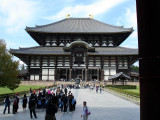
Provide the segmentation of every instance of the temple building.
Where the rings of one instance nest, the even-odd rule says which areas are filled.
[[[130,73],[130,66],[137,61],[138,57],[138,49],[127,48],[125,47],[120,47],[119,45],[128,38],[129,35],[133,32],[133,28],[125,28],[122,26],[116,26],[107,24],[92,18],[67,18],[50,24],[32,27],[26,27],[26,31],[40,46],[26,48],[10,49],[10,53],[21,59],[27,65],[28,71],[28,80],[58,80],[62,79],[69,80],[74,79],[78,77],[86,81],[92,80],[94,79],[102,81],[103,80],[108,80],[108,77],[117,73],[122,72],[126,74]]]

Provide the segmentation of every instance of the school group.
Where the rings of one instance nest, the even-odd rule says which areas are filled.
[[[43,90],[39,89],[37,93],[36,93],[35,89],[33,92],[30,88],[30,92],[29,99],[27,97],[25,93],[22,99],[21,98],[22,105],[24,112],[26,109],[28,103],[28,105],[30,112],[30,116],[32,120],[32,112],[34,116],[36,118],[37,118],[36,111],[36,109],[42,109],[42,112],[45,108],[46,109],[46,113],[45,118],[46,120],[53,119],[53,120],[57,118],[55,118],[55,113],[59,110],[62,112],[71,112],[75,110],[76,104],[76,100],[70,90],[69,93],[66,87],[64,89],[60,89],[60,87],[59,86],[56,90],[52,89],[48,89],[44,88]],[[19,106],[20,98],[18,94],[18,93],[14,95],[13,100],[13,109],[12,111],[14,115],[18,110]],[[8,113],[10,113],[10,109],[11,101],[9,97],[10,96],[6,96],[5,101],[4,99],[5,104],[5,108],[4,109],[3,114],[5,114],[7,107],[8,109]],[[53,92],[56,91],[55,93]]]

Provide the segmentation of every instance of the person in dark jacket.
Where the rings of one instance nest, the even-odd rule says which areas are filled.
[[[22,108],[23,106],[23,110],[26,110],[27,102],[27,97],[25,93],[22,101],[23,101]]]
[[[73,95],[72,106],[73,104],[73,111],[75,111],[76,104],[76,100]]]
[[[48,100],[46,111],[45,120],[56,120],[55,113],[57,113],[58,107],[57,109],[58,99],[57,97],[52,97],[52,98]]]
[[[17,104],[18,104],[17,100],[17,96],[15,94],[13,97],[13,113],[14,115],[17,111]]]
[[[19,103],[20,97],[18,93],[15,94],[17,95],[15,95],[17,100],[17,104],[15,106],[15,112],[17,112],[19,108]]]
[[[66,95],[67,93],[67,88],[64,89],[65,93]]]
[[[63,97],[63,101],[64,105],[63,108],[64,106],[64,112],[67,112],[67,109],[68,105],[67,107],[68,98],[65,94]]]
[[[36,99],[34,95],[35,94],[31,94],[30,99],[29,97],[29,102],[30,116],[32,120],[32,113],[33,113],[35,118],[37,118],[36,111],[35,113],[36,106],[35,108],[36,104]]]
[[[71,93],[68,97],[69,105],[69,111],[72,112],[73,110],[72,100],[73,100],[72,94]]]
[[[3,113],[4,115],[5,113],[5,112],[8,106],[8,113],[10,113],[10,104],[11,102],[9,96],[7,95],[4,101],[5,103],[5,107]]]

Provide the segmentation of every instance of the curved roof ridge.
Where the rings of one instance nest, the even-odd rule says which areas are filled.
[[[131,49],[139,49],[137,48],[132,48],[120,46],[116,46],[120,48]]]
[[[56,22],[44,25],[35,25],[35,27],[27,27],[26,25],[26,31],[40,32],[55,33],[113,33],[130,32],[130,34],[133,30],[133,28],[125,28],[122,26],[117,26],[105,23],[95,19],[91,18],[67,18]]]
[[[29,49],[43,47],[41,46],[35,46],[31,47],[23,47],[25,48],[19,47],[19,49],[24,49],[22,50],[27,49]]]
[[[32,28],[30,29],[35,28],[39,27],[37,28],[44,27],[56,24],[57,23],[63,22],[63,21],[67,19],[63,19],[61,20],[60,20],[56,22],[51,23],[43,25],[35,25],[35,27],[30,27],[26,26],[26,28]]]
[[[124,26],[119,26],[113,25],[106,23],[100,21],[95,19],[91,19],[94,20],[101,23],[101,24],[106,25],[113,27],[125,29],[132,30],[133,28],[134,27],[128,28],[124,28]]]

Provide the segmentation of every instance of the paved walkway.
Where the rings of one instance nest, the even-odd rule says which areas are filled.
[[[82,120],[81,116],[80,118],[82,107],[82,105],[83,101],[87,101],[87,104],[91,112],[91,115],[89,116],[89,120],[140,120],[140,108],[139,106],[135,104],[120,98],[109,93],[104,91],[101,92],[103,93],[97,93],[93,90],[94,91],[87,89],[74,89],[76,90],[71,90],[73,94],[77,100],[77,104],[76,109],[74,112],[70,113],[62,113],[60,112],[56,113],[56,116],[57,120]],[[0,106],[0,120],[30,120],[29,110],[27,108],[26,112],[23,111],[21,106],[20,104],[20,108],[17,114],[13,115],[14,114],[7,114],[7,112],[4,116],[2,113],[3,113],[4,106]],[[44,120],[45,115],[45,111],[40,110],[36,112],[38,117],[37,120]]]

